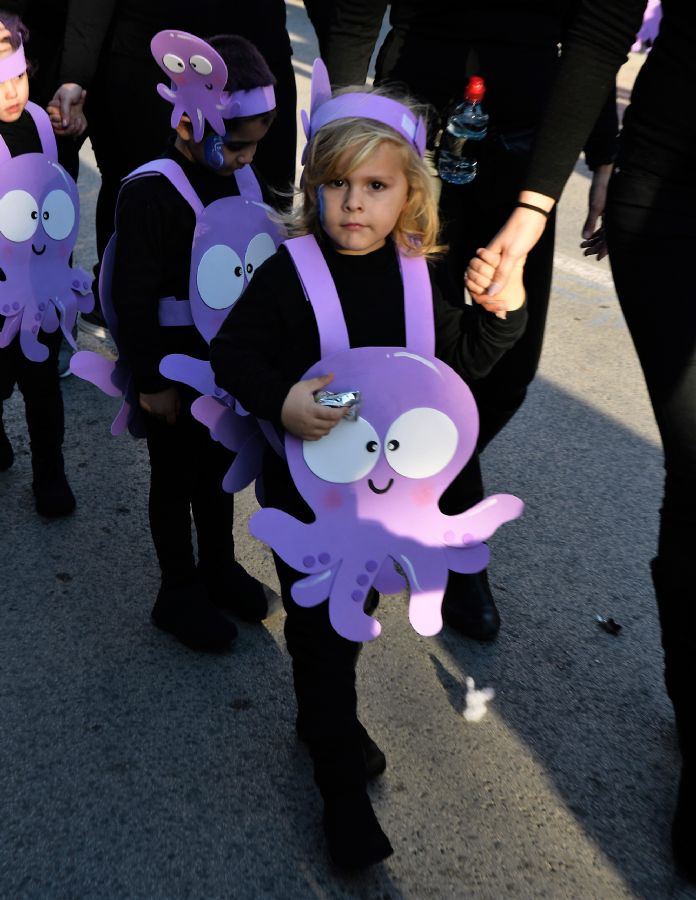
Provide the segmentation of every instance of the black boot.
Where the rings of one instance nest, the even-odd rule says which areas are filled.
[[[386,758],[384,753],[370,736],[362,723],[358,721],[358,728],[360,745],[365,764],[366,778],[370,780],[384,773],[386,769]],[[296,730],[299,740],[305,743],[309,743],[309,736],[303,731],[299,717],[296,724]]]
[[[324,800],[323,827],[331,860],[337,867],[348,870],[356,870],[365,868],[380,862],[394,853],[391,843],[379,824],[366,791],[357,790],[346,793],[328,796]]]
[[[237,627],[211,604],[203,585],[194,580],[188,583],[176,585],[162,585],[151,613],[152,622],[159,628],[172,634],[183,644],[193,650],[221,653],[229,650],[237,635]]]
[[[681,875],[696,884],[696,762],[696,709],[693,692],[696,675],[696,618],[688,589],[679,583],[679,576],[658,557],[651,564],[659,611],[665,660],[665,681],[668,693],[673,704],[682,759],[682,764],[677,805],[672,827],[672,846],[675,863]]]
[[[260,623],[268,614],[268,602],[263,584],[251,576],[234,558],[231,562],[220,560],[214,567],[199,564],[198,570],[212,602],[217,607],[228,611],[246,622]]]
[[[445,623],[467,637],[482,641],[491,641],[496,637],[500,628],[500,616],[490,589],[487,573],[485,569],[478,573],[472,574],[450,573],[443,601],[442,613]]]
[[[32,468],[33,474],[32,489],[34,494],[36,511],[41,515],[48,517],[58,517],[68,515],[73,512],[76,506],[76,501],[65,474],[62,454],[58,452],[57,456],[50,458],[32,455]]]
[[[6,471],[11,467],[14,461],[14,451],[5,431],[2,419],[2,403],[0,403],[0,471]]]

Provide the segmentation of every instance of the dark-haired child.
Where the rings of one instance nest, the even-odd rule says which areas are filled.
[[[230,462],[229,453],[191,416],[190,407],[197,394],[192,389],[167,380],[158,371],[161,359],[172,352],[206,360],[210,352],[206,341],[191,323],[164,327],[160,322],[160,301],[189,298],[192,245],[198,221],[190,204],[165,174],[151,174],[126,181],[119,196],[116,219],[116,238],[111,295],[118,322],[118,350],[128,361],[141,408],[146,412],[146,434],[151,470],[149,512],[151,532],[161,571],[161,586],[151,615],[154,623],[194,649],[223,652],[236,637],[236,627],[220,612],[220,606],[250,621],[261,621],[268,607],[262,586],[234,560],[233,497],[222,492],[221,481]],[[203,207],[240,193],[234,173],[251,165],[257,146],[273,122],[274,110],[268,108],[263,113],[224,120],[224,136],[183,114],[163,159],[175,162]],[[272,91],[273,76],[255,46],[239,36],[219,36],[208,43],[222,57],[229,73],[225,92]],[[164,67],[173,70],[189,63],[182,53],[164,54]],[[198,563],[192,546],[191,513],[196,527]],[[190,59],[206,69],[199,56]],[[202,136],[193,134],[196,124]]]
[[[78,197],[75,185],[57,163],[57,152],[49,118],[41,108],[29,102],[29,83],[23,45],[29,34],[18,16],[0,10],[0,140],[5,158],[0,162],[1,202],[0,232],[6,244],[0,278],[0,472],[11,468],[15,453],[2,423],[2,406],[17,385],[23,396],[30,442],[34,497],[37,511],[44,516],[65,516],[75,509],[75,499],[65,476],[62,449],[64,430],[64,411],[58,376],[58,357],[64,323],[76,314],[77,307],[86,309],[91,305],[87,300],[79,301],[72,289],[65,290],[66,269],[55,265],[56,253],[60,253],[64,267],[76,238]],[[53,215],[56,201],[63,207],[63,223]],[[40,284],[43,295],[39,299],[31,286]],[[26,162],[16,158],[26,154],[32,155]],[[17,287],[18,280],[26,290]]]

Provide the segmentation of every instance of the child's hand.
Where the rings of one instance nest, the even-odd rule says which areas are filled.
[[[512,311],[520,308],[524,303],[526,294],[523,282],[523,273],[526,256],[516,262],[512,271],[510,277],[502,291],[493,296],[486,294],[487,288],[491,285],[502,255],[482,247],[476,251],[478,255],[471,260],[465,274],[465,284],[475,302],[481,305],[487,310],[494,313],[500,318],[505,319],[507,311]]]
[[[333,381],[333,374],[324,376],[297,382],[288,392],[281,411],[281,421],[286,430],[303,440],[317,440],[329,433],[332,429],[349,410],[349,408],[330,408],[317,403],[313,394]]]
[[[139,404],[141,408],[154,417],[165,420],[167,424],[174,425],[181,408],[181,403],[177,389],[173,387],[154,393],[139,393]]]

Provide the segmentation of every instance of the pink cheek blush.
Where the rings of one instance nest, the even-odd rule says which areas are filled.
[[[323,492],[321,499],[321,504],[324,509],[339,509],[343,504],[343,499],[340,492],[335,486]]]
[[[436,496],[431,486],[421,484],[411,492],[411,499],[414,505],[426,507],[434,504],[436,500]]]

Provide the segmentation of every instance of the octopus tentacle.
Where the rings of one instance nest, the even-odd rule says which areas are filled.
[[[453,547],[474,545],[486,540],[504,523],[519,517],[523,513],[524,503],[518,498],[509,494],[494,494],[464,512],[453,516],[442,515],[441,520],[445,528],[443,539],[445,544]]]
[[[378,637],[381,632],[381,624],[363,611],[369,590],[372,586],[379,567],[356,566],[352,556],[349,561],[344,559],[336,575],[329,598],[329,618],[335,631],[350,641],[369,641]]]
[[[18,333],[21,323],[21,314],[17,314],[6,317],[1,330],[0,331],[0,348],[4,348],[8,346]]]

